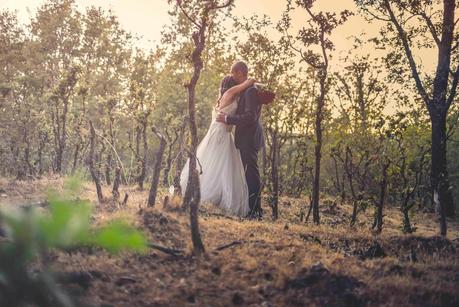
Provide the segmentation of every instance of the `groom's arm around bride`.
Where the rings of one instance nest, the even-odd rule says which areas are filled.
[[[245,92],[243,98],[245,101],[243,110],[239,110],[235,115],[226,115],[226,123],[231,125],[242,126],[247,126],[253,124],[258,120],[259,110],[259,106],[257,91],[256,87],[249,87]]]

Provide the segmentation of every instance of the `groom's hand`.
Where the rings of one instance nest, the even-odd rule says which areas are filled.
[[[222,123],[226,123],[226,116],[228,115],[222,112],[219,112],[217,116],[216,121]]]

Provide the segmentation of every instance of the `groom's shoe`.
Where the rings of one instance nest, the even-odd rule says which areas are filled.
[[[257,220],[261,221],[262,219],[262,215],[260,211],[258,210],[251,210],[247,216],[246,215],[246,219],[253,220]]]
[[[251,220],[255,219],[255,216],[252,210],[248,211],[250,212],[245,216],[245,219]]]
[[[254,216],[250,213],[248,214],[243,218],[249,220],[253,220],[254,218]]]

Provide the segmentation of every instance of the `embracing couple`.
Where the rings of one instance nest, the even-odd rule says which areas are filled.
[[[212,113],[212,121],[206,135],[197,148],[198,169],[200,173],[201,201],[213,203],[221,208],[228,214],[251,218],[261,217],[261,201],[260,197],[261,189],[260,175],[258,167],[258,150],[264,146],[264,140],[263,131],[260,119],[262,104],[259,98],[257,86],[254,79],[248,79],[248,67],[242,60],[232,64],[230,76],[226,76],[221,82],[218,103]],[[182,193],[186,190],[189,168],[189,160],[182,171],[180,181]],[[234,137],[232,133],[233,126],[235,127]]]

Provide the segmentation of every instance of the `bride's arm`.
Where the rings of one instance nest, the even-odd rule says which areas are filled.
[[[246,89],[254,85],[256,81],[255,79],[247,79],[247,80],[240,84],[233,87],[232,87],[225,92],[221,98],[220,103],[220,107],[224,107],[225,106],[233,100],[236,95],[242,92]]]

